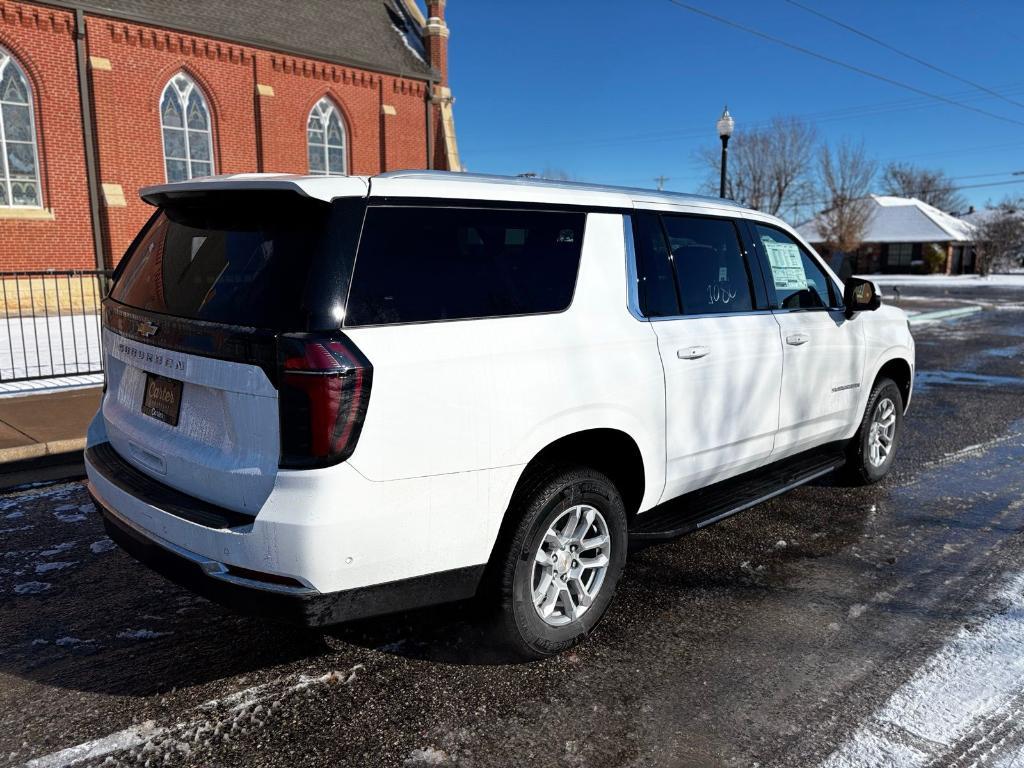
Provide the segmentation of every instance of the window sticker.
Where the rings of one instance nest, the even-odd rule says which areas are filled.
[[[776,242],[766,235],[761,238],[767,254],[772,272],[774,284],[777,290],[796,291],[808,289],[808,283],[801,257],[799,247],[794,244]]]

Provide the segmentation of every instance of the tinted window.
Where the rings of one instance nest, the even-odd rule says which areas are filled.
[[[369,207],[349,296],[346,326],[448,320],[553,312],[567,309],[573,297],[586,217],[584,213],[460,208]]]
[[[683,311],[686,315],[747,311],[753,308],[751,281],[740,246],[735,226],[730,220],[721,219],[666,215],[662,217],[675,265]]]
[[[364,205],[360,199],[326,203],[292,193],[258,192],[228,193],[220,192],[182,198],[162,208],[131,250],[113,288],[111,298],[129,306],[184,318],[278,330],[311,330],[339,327]]]
[[[672,267],[659,216],[648,212],[637,212],[636,217],[635,242],[637,255],[638,293],[641,313],[646,317],[657,317],[674,316],[680,314]]]
[[[833,296],[829,278],[813,258],[793,239],[779,230],[751,222],[755,236],[764,250],[771,274],[771,281],[775,292],[777,306],[787,309],[812,309],[833,306]]]

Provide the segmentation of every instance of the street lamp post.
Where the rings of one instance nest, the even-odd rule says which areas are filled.
[[[725,198],[726,194],[727,162],[727,148],[728,142],[733,132],[735,123],[726,106],[723,111],[722,115],[716,123],[717,130],[722,143],[722,149],[720,174],[720,197]]]

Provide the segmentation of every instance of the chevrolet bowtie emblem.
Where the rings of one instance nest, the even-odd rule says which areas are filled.
[[[156,324],[146,321],[137,323],[136,331],[138,335],[149,338],[153,336],[158,332],[159,328]]]

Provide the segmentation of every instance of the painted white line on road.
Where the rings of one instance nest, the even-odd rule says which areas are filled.
[[[982,311],[983,307],[975,305],[966,307],[954,308],[912,314],[907,318],[911,326],[926,325],[950,319],[966,316]]]
[[[1020,698],[1024,691],[1024,574],[1017,574],[995,596],[995,609],[1002,611],[971,629],[963,629],[925,664],[876,712],[822,764],[828,768],[839,768],[883,765],[904,768],[924,766],[957,749],[966,757],[987,735],[984,722],[992,718],[1016,721],[1024,710]]]
[[[358,672],[364,669],[363,664],[357,664],[346,672],[332,671],[322,675],[309,675],[301,674],[250,687],[201,704],[194,710],[195,715],[187,720],[168,726],[158,726],[151,721],[90,741],[30,760],[24,764],[24,768],[70,768],[87,760],[99,758],[139,747],[181,751],[202,740],[232,733],[247,716],[250,724],[263,725],[257,718],[263,705],[279,701],[317,685],[348,685],[354,682]]]

